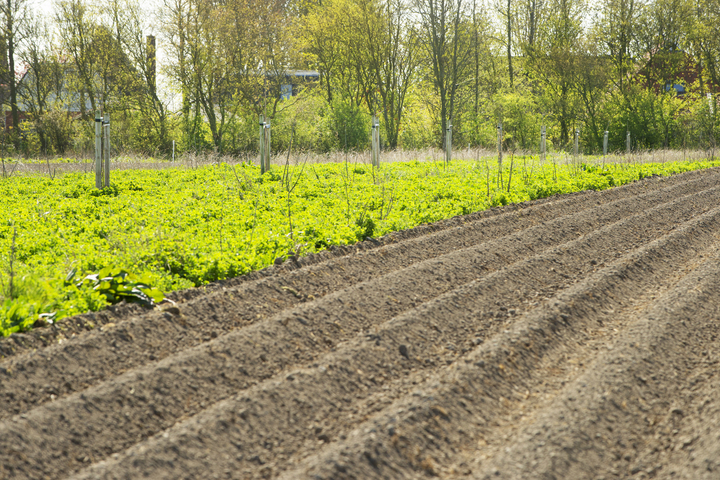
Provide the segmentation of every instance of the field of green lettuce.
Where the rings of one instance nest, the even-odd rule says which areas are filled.
[[[267,267],[279,257],[317,252],[331,245],[348,244],[415,226],[500,205],[588,189],[601,190],[653,175],[665,175],[720,165],[720,161],[684,163],[541,165],[536,156],[514,158],[512,173],[508,167],[500,174],[493,164],[457,161],[446,167],[441,163],[424,162],[390,163],[377,170],[365,164],[310,164],[276,169],[261,176],[258,166],[220,164],[193,169],[169,168],[162,170],[120,170],[112,173],[112,187],[101,190],[94,189],[94,174],[71,173],[51,178],[43,175],[0,178],[0,310],[0,336],[26,330],[38,322],[52,322],[74,314],[96,310],[124,299],[149,304],[161,300],[162,293],[208,283]]]

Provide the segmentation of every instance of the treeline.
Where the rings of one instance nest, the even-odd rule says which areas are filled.
[[[628,131],[633,149],[714,147],[718,131],[715,93],[720,89],[720,0],[488,0],[222,0],[166,0],[153,13],[143,10],[138,0],[58,0],[50,12],[34,12],[28,0],[7,0],[0,9],[2,102],[7,113],[2,145],[5,152],[29,155],[82,153],[92,149],[94,111],[110,112],[115,149],[155,155],[169,154],[174,141],[177,151],[247,152],[257,149],[259,115],[271,120],[273,150],[292,148],[322,151],[368,147],[371,114],[379,116],[384,148],[417,148],[442,145],[446,128],[452,127],[455,146],[496,145],[498,123],[502,122],[506,148],[536,150],[541,124],[547,127],[548,144],[555,149],[570,148],[577,130],[585,153],[602,151],[604,131],[609,131],[610,150],[625,149]]]

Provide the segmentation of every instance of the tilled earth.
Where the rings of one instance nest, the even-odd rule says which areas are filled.
[[[175,302],[149,312],[124,306],[0,340],[0,478],[151,479],[236,478],[332,479],[401,478],[720,478],[720,169],[644,180],[604,192],[584,192],[461,217],[317,255],[290,260],[250,276],[173,295]]]

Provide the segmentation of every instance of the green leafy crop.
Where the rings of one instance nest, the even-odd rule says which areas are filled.
[[[491,163],[456,161],[447,166],[433,162],[390,163],[377,170],[365,164],[314,164],[274,170],[261,176],[258,166],[220,164],[195,169],[123,170],[112,172],[112,187],[101,190],[94,189],[94,173],[74,173],[52,178],[41,176],[16,176],[0,179],[0,306],[0,335],[30,329],[41,317],[47,323],[124,300],[150,305],[162,299],[161,293],[201,285],[264,268],[280,258],[320,251],[332,245],[350,244],[364,239],[500,205],[587,189],[601,190],[653,175],[667,175],[689,170],[717,166],[720,162],[602,165],[541,164],[536,156],[514,157],[512,176],[506,159],[502,173]]]
[[[150,286],[150,281],[147,275],[136,275],[121,269],[106,267],[97,274],[90,274],[75,284],[79,289],[89,288],[103,295],[111,305],[124,300],[129,303],[137,303],[149,307],[164,300],[164,294],[157,289]],[[76,272],[72,271],[68,278],[72,278]]]

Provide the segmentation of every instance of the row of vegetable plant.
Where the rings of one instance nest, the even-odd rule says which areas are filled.
[[[604,165],[600,163],[567,164],[541,163],[536,156],[506,158],[501,172],[493,162],[455,161],[448,165],[437,162],[414,162],[383,164],[379,170],[362,163],[302,164],[277,168],[261,176],[259,168],[246,164],[148,170],[115,170],[111,187],[97,191],[92,174],[74,173],[50,178],[42,175],[0,178],[0,328],[4,336],[83,312],[97,310],[124,299],[150,305],[161,300],[164,292],[196,286],[261,269],[288,255],[302,255],[427,223],[495,206],[588,189],[601,190],[653,175],[666,175],[720,165],[718,161]]]

